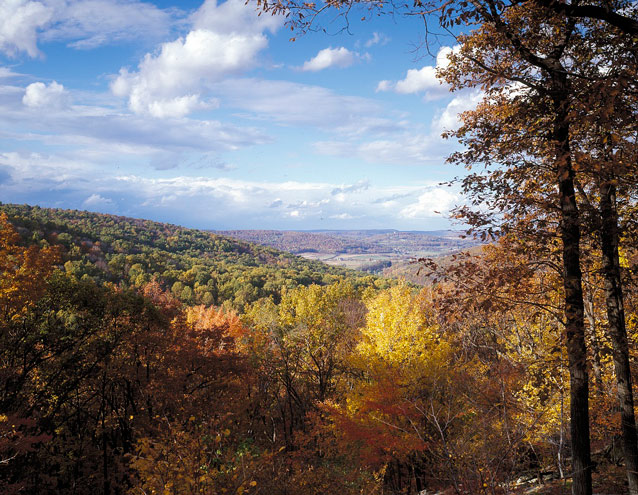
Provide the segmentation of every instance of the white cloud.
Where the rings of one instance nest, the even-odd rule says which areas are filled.
[[[206,0],[202,6],[190,17],[194,29],[206,29],[219,33],[230,34],[234,33],[253,34],[268,31],[274,34],[283,24],[283,17],[266,14],[259,15],[255,1],[246,2],[242,0],[227,0],[221,4],[214,0]]]
[[[147,113],[156,117],[181,117],[198,108],[205,108],[208,104],[201,100],[200,94],[203,84],[220,79],[228,75],[245,69],[254,64],[256,54],[267,45],[267,39],[261,34],[248,35],[240,34],[222,34],[206,30],[190,31],[186,38],[163,44],[160,53],[156,56],[147,54],[139,66],[138,72],[130,73],[125,69],[121,70],[119,76],[111,85],[112,90],[115,95],[129,98],[129,108],[136,113]]]
[[[442,139],[441,134],[445,131],[456,129],[460,123],[458,115],[463,112],[475,108],[484,96],[483,92],[472,90],[459,92],[433,119],[429,127],[411,126],[399,126],[390,137],[368,133],[363,135],[352,135],[338,140],[318,141],[314,143],[314,149],[321,154],[331,156],[351,157],[355,156],[371,163],[382,163],[387,164],[394,163],[403,165],[426,164],[432,164],[439,165],[454,148],[455,144]]]
[[[22,76],[22,74],[17,73],[13,72],[10,68],[6,67],[0,67],[0,79],[8,79]]]
[[[406,94],[425,93],[426,100],[433,100],[441,98],[449,94],[449,86],[437,78],[436,74],[438,69],[446,67],[449,63],[448,55],[458,48],[442,47],[438,53],[435,66],[425,66],[420,69],[409,69],[404,79],[394,82],[387,80],[380,81],[377,86],[377,91],[393,91],[400,94]]]
[[[121,69],[119,75],[111,84],[111,90],[115,95],[128,98],[129,108],[136,114],[147,114],[160,118],[185,116],[195,110],[218,106],[217,100],[204,98],[200,95],[206,91],[210,84],[247,69],[257,64],[257,54],[267,46],[268,40],[262,31],[276,29],[278,20],[262,21],[250,6],[244,4],[243,0],[228,0],[219,6],[212,0],[207,2],[191,17],[195,27],[183,38],[162,44],[158,53],[146,55],[140,63],[136,72],[130,72],[125,68]]]
[[[407,206],[400,210],[400,216],[405,218],[414,219],[425,219],[442,215],[448,213],[458,200],[456,195],[443,188],[435,188],[421,194],[418,198],[418,201]]]
[[[256,118],[284,125],[308,125],[345,135],[359,135],[370,132],[384,134],[392,133],[403,128],[406,123],[393,120],[386,110],[376,101],[356,96],[340,95],[327,88],[284,81],[244,78],[226,80],[214,85],[214,89],[224,101],[225,105],[250,112]]]
[[[461,91],[450,101],[446,107],[432,122],[432,133],[439,135],[444,131],[456,129],[460,125],[459,114],[474,109],[479,102],[483,99],[484,93],[477,90]]]
[[[22,101],[25,106],[33,108],[50,107],[61,107],[65,105],[67,94],[63,86],[55,81],[53,81],[47,85],[45,83],[39,82],[33,83],[27,86]]]
[[[377,44],[383,45],[387,44],[390,40],[390,38],[386,35],[384,33],[374,32],[372,36],[369,40],[366,41],[364,46],[369,48],[370,47]]]
[[[351,214],[347,213],[342,213],[338,214],[330,215],[329,218],[341,220],[349,220],[354,218]]]
[[[53,8],[54,14],[51,24],[42,34],[42,39],[46,41],[68,41],[70,46],[81,49],[90,49],[102,45],[138,39],[151,40],[166,36],[170,31],[174,15],[179,13],[175,10],[170,11],[160,9],[150,3],[133,0],[42,0]]]
[[[111,199],[103,197],[99,194],[91,194],[81,205],[86,208],[100,208],[112,206],[115,204]]]
[[[378,83],[376,90],[377,92],[382,91],[388,91],[392,90],[393,86],[392,82],[388,80],[383,80]]]
[[[170,32],[172,22],[179,13],[176,9],[162,10],[149,3],[131,0],[4,0],[0,4],[0,50],[11,56],[24,52],[32,58],[41,54],[37,46],[38,40],[68,42],[71,47],[87,49],[110,43],[140,39],[156,39]]]
[[[314,143],[314,148],[318,153],[330,156],[357,157],[369,163],[397,164],[404,165],[430,164],[439,165],[443,160],[447,150],[441,146],[440,139],[428,132],[421,132],[417,130],[394,134],[391,139],[370,137],[346,141],[321,141]]]
[[[37,35],[39,30],[49,23],[53,15],[54,9],[38,1],[20,0],[1,0],[0,5],[0,51],[12,56],[16,55],[20,52],[25,52],[32,57],[38,56],[40,52],[37,47]]]
[[[320,50],[316,56],[305,62],[301,68],[304,71],[318,71],[333,67],[338,67],[343,68],[351,66],[359,55],[343,47],[333,48],[331,47]]]
[[[328,182],[276,181],[257,181],[193,175],[178,175],[152,178],[134,174],[122,175],[114,167],[102,165],[84,157],[78,158],[34,153],[24,154],[8,152],[0,154],[0,190],[4,201],[107,211],[141,218],[148,217],[206,228],[232,228],[240,225],[246,228],[294,228],[303,219],[305,228],[317,228],[343,225],[343,221],[357,219],[358,228],[371,228],[403,225],[412,228],[422,226],[422,218],[433,219],[433,209],[446,210],[450,198],[437,192],[437,186],[426,183],[407,186],[380,185],[361,180],[346,186]],[[336,189],[352,191],[334,195]],[[341,195],[348,196],[346,201],[339,200]]]
[[[95,168],[85,161],[74,160],[67,157],[57,157],[42,153],[32,153],[4,152],[0,155],[0,164],[8,170],[12,180],[12,187],[21,193],[56,190],[70,183],[81,182],[89,175],[95,172]]]
[[[83,156],[111,162],[119,157],[135,157],[142,163],[148,163],[157,168],[175,167],[198,158],[185,156],[190,153],[206,155],[208,163],[221,152],[241,149],[249,146],[271,142],[271,138],[262,131],[251,126],[239,126],[215,120],[204,120],[167,118],[162,120],[131,114],[114,105],[114,97],[106,95],[68,91],[60,84],[37,82],[25,87],[0,85],[0,135],[7,140],[36,142],[40,146],[63,146]],[[102,104],[78,105],[78,100],[94,101]],[[76,104],[70,105],[71,99]]]

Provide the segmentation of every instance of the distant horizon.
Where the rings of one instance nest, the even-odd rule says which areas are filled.
[[[78,208],[70,208],[62,206],[46,206],[42,204],[30,203],[20,203],[4,201],[0,201],[0,205],[25,205],[32,208],[52,209],[83,212],[108,215],[125,218],[169,224],[189,229],[199,230],[213,232],[250,231],[296,232],[314,233],[323,232],[353,232],[357,231],[366,232],[394,232],[415,233],[456,232],[465,232],[464,228],[449,228],[427,229],[401,229],[389,227],[353,228],[264,228],[208,228],[190,225],[182,223],[154,218],[101,211]]]

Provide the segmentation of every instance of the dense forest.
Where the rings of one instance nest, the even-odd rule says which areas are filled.
[[[278,302],[283,289],[312,284],[325,285],[346,277],[352,280],[356,287],[378,284],[383,285],[387,282],[356,272],[302,259],[280,251],[197,230],[143,220],[78,211],[40,208],[36,206],[0,204],[0,212],[4,212],[26,241],[45,247],[54,244],[61,248],[64,270],[78,278],[89,278],[98,283],[109,282],[126,287],[141,287],[153,280],[157,282],[185,304],[212,304],[241,311],[246,305],[264,297],[271,297]]]
[[[90,213],[4,205],[0,219],[0,492],[4,493],[73,494],[207,494],[340,495],[571,493],[575,495],[638,495],[638,441],[634,401],[638,353],[638,181],[638,3],[630,1],[481,0],[450,2],[422,0],[407,4],[365,2],[364,14],[405,14],[435,23],[458,43],[438,75],[454,90],[474,91],[482,101],[461,116],[460,128],[445,133],[463,144],[448,160],[467,169],[455,183],[465,198],[453,215],[487,245],[445,261],[419,260],[424,288],[321,265],[270,249],[180,227]],[[354,11],[358,0],[319,3],[291,0],[259,1],[261,11],[285,14],[292,31],[318,30],[326,14],[332,23]]]
[[[4,205],[0,230],[0,302],[2,338],[0,368],[0,480],[2,493],[322,494],[335,493],[523,493],[536,486],[540,493],[566,493],[570,487],[569,369],[562,331],[560,272],[531,262],[534,255],[507,235],[475,254],[460,254],[443,266],[422,261],[432,283],[423,289],[310,263],[283,253],[169,225],[84,212]],[[593,253],[586,273],[588,364],[593,371],[591,439],[597,469],[594,482],[602,494],[625,493],[612,346],[606,323],[603,282]],[[251,299],[243,295],[255,269],[272,280],[278,290],[249,285]],[[636,289],[629,276],[626,297],[627,321],[636,321]],[[624,251],[622,265],[628,277],[634,264],[632,251]],[[240,290],[209,290],[221,279]],[[630,357],[636,357],[635,334],[630,329]]]

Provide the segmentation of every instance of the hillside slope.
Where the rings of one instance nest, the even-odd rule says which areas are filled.
[[[81,211],[43,208],[35,206],[6,204],[0,206],[0,212],[6,213],[26,241],[41,244],[61,244],[64,248],[64,269],[80,277],[89,277],[101,282],[107,281],[128,286],[139,286],[156,279],[186,303],[225,304],[240,310],[247,304],[263,297],[273,297],[277,302],[283,289],[312,284],[328,284],[340,278],[351,278],[356,285],[375,284],[375,278],[353,271],[307,260],[288,253],[199,230],[145,220]]]

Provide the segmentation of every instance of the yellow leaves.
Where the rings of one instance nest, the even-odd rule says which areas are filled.
[[[365,361],[378,362],[383,366],[401,369],[408,375],[413,376],[425,373],[428,368],[433,369],[445,363],[449,355],[449,346],[438,336],[438,326],[428,321],[426,297],[424,293],[416,293],[404,284],[382,292],[367,302],[368,311],[366,327],[362,330],[363,338],[357,348],[358,355]]]
[[[57,248],[50,248],[40,249],[35,246],[25,248],[19,245],[20,237],[9,222],[6,214],[0,214],[0,272],[2,276],[0,280],[0,309],[6,318],[15,319],[24,313],[40,296],[44,290],[46,281],[54,269],[54,265],[59,259],[59,254]]]

